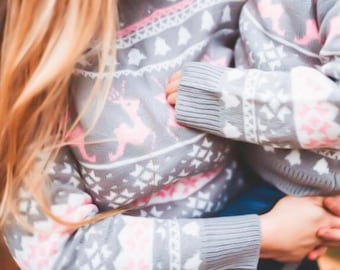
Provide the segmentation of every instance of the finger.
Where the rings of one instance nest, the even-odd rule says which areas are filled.
[[[173,81],[176,80],[174,81],[180,80],[181,76],[182,73],[179,71],[176,72],[172,75],[171,76],[169,82]]]
[[[332,242],[330,241],[326,241],[328,242],[324,242],[323,245],[328,247],[329,248],[339,248],[340,246],[340,245],[339,241]]]
[[[330,222],[330,226],[328,227],[331,227],[333,229],[339,229],[340,231],[340,218],[332,216],[332,218]]]
[[[318,228],[321,229],[326,229],[330,228],[332,229],[336,229],[340,230],[340,218],[337,216],[336,216],[329,212],[326,212],[324,216],[324,221],[322,227]]]
[[[177,92],[178,87],[179,83],[179,81],[172,81],[168,83],[166,87],[166,95],[168,95],[172,93]]]
[[[178,93],[171,93],[171,94],[167,96],[167,100],[170,105],[174,105],[176,104],[177,94]]]
[[[327,197],[323,200],[323,204],[325,208],[335,215],[340,216],[340,195],[336,196]]]
[[[340,243],[340,228],[322,228],[318,230],[317,235],[320,238],[324,241],[326,241],[339,242],[340,245]]]
[[[336,248],[340,246],[340,242],[338,241],[328,241],[324,240],[326,241],[322,241],[321,245],[329,248]]]
[[[314,260],[315,260],[322,256],[327,252],[328,248],[329,247],[321,246],[319,247],[318,247],[313,250],[307,255],[308,259],[313,261]]]

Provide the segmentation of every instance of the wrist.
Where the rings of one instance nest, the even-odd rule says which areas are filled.
[[[273,258],[273,252],[275,247],[274,245],[275,239],[272,230],[272,226],[270,216],[267,214],[265,214],[260,216],[260,225],[261,235],[260,254],[260,258],[265,259]]]

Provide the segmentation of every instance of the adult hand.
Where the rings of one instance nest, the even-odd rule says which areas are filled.
[[[323,208],[323,197],[293,197],[287,196],[279,201],[271,211],[261,216],[260,217],[262,237],[260,256],[262,258],[270,258],[282,262],[299,262],[312,250],[317,250],[324,252],[325,248],[318,248],[326,243],[316,235],[319,228],[333,227],[340,224],[340,218],[333,215]]]

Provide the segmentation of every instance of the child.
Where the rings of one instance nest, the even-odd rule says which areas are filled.
[[[249,0],[243,7],[239,22],[240,36],[235,46],[235,68],[223,68],[204,63],[192,63],[185,65],[183,72],[172,76],[166,90],[169,104],[176,104],[176,118],[181,124],[231,139],[247,142],[241,146],[244,160],[263,179],[271,184],[260,184],[229,205],[221,215],[259,213],[267,212],[284,193],[298,196],[311,195],[340,194],[339,150],[340,144],[340,91],[339,87],[340,73],[340,2],[335,0],[331,1],[293,1]]]

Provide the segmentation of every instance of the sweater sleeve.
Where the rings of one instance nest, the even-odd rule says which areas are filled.
[[[285,72],[275,71],[263,71],[256,69],[223,68],[201,63],[190,63],[185,66],[180,84],[176,106],[176,116],[178,121],[185,125],[231,139],[268,146],[282,148],[302,148],[306,149],[319,148],[340,148],[340,87],[340,34],[339,30],[340,20],[340,5],[336,4],[332,7],[320,7],[320,13],[318,17],[320,28],[320,35],[323,45],[319,55],[323,65],[314,68],[303,66],[299,66]]]
[[[340,91],[339,87],[340,71],[340,58],[336,56],[326,56],[327,62],[318,69],[307,67],[297,67],[288,72],[272,71],[264,71],[253,69],[222,68],[203,63],[190,63],[185,66],[179,88],[176,106],[176,118],[182,124],[231,139],[280,148],[302,148],[306,149],[325,148],[340,149]]]
[[[257,215],[200,219],[161,219],[145,217],[136,217],[123,214],[108,217],[98,222],[80,228],[76,230],[66,228],[45,217],[33,199],[26,192],[20,192],[20,209],[34,229],[31,233],[25,232],[16,222],[9,222],[6,227],[5,234],[6,241],[14,258],[22,269],[30,270],[51,269],[108,269],[244,269],[255,270],[258,262],[260,239],[259,221]],[[51,172],[52,190],[51,211],[56,215],[66,221],[81,221],[98,213],[98,208],[83,188],[81,176],[74,166],[69,154],[63,153],[63,157],[53,164]]]

